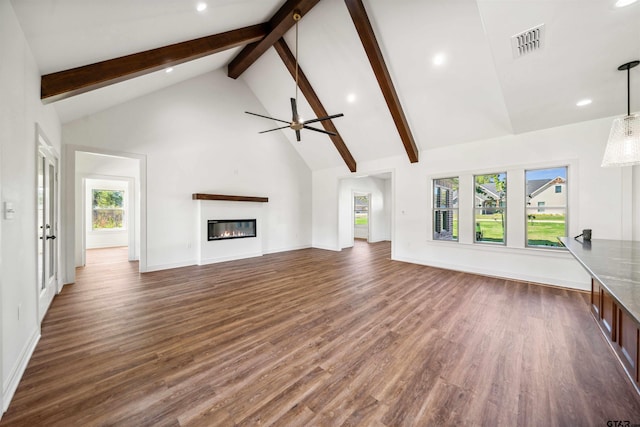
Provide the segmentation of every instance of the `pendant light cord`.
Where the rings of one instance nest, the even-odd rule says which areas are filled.
[[[627,116],[630,116],[630,68],[632,67],[628,67],[627,70]]]

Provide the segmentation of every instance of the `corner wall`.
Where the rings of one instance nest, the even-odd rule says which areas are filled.
[[[392,245],[392,257],[398,260],[482,274],[582,289],[589,289],[589,276],[566,251],[525,248],[524,169],[570,164],[569,200],[569,236],[578,235],[583,228],[591,228],[595,239],[631,239],[640,232],[634,224],[632,212],[637,210],[640,189],[632,183],[640,181],[630,168],[601,168],[600,164],[612,119],[601,119],[555,128],[424,151],[420,153],[420,163],[410,164],[405,157],[395,157],[367,163],[359,163],[359,173],[373,173],[379,170],[395,170]],[[507,246],[473,244],[473,199],[460,199],[460,242],[433,241],[431,234],[431,178],[461,176],[461,194],[465,183],[475,174],[507,171],[509,181],[507,201],[508,205]],[[313,247],[340,250],[338,212],[339,180],[347,176],[338,168],[313,172]]]

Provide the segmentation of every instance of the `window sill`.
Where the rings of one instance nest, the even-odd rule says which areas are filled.
[[[497,253],[504,253],[506,252],[545,257],[549,257],[566,256],[568,259],[572,257],[564,247],[551,247],[547,248],[541,247],[522,247],[508,246],[503,244],[487,243],[468,243],[457,241],[433,240],[427,240],[427,244],[431,246],[444,246],[455,247],[466,250],[470,250],[487,251]]]

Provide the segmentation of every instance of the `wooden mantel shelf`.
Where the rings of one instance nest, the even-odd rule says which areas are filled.
[[[268,197],[239,196],[230,195],[208,194],[199,193],[195,193],[191,195],[193,200],[202,200],[225,201],[230,201],[253,202],[268,202]]]

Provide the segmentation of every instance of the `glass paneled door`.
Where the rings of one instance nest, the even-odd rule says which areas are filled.
[[[38,149],[37,172],[38,244],[38,281],[39,303],[39,321],[43,319],[56,291],[57,283],[57,244],[56,240],[57,234],[57,159],[46,145],[40,144]]]

